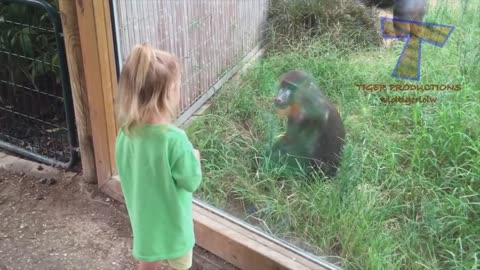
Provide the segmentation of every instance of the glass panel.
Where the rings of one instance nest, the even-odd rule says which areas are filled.
[[[412,27],[408,31],[422,38],[421,42],[415,37],[408,39],[408,50],[402,51],[407,40],[396,38],[385,50],[381,29],[389,36],[397,35],[399,24],[390,20],[381,21],[374,10],[353,1],[297,1],[237,0],[155,1],[114,0],[115,20],[120,62],[135,44],[145,42],[178,55],[183,67],[181,113],[177,124],[188,123],[186,130],[195,147],[201,151],[204,182],[195,194],[196,198],[241,219],[267,233],[318,257],[337,264],[346,269],[367,269],[472,268],[477,262],[480,241],[478,219],[480,161],[478,133],[479,114],[478,43],[480,5],[478,1],[430,1],[425,21],[447,26]],[[332,135],[335,113],[338,110],[347,133],[337,175],[329,178],[319,175],[308,175],[271,158],[270,151],[283,134],[290,132],[284,145],[289,151],[310,155],[315,148],[319,158],[333,145],[330,141],[317,149],[314,139],[322,134]],[[285,86],[296,89],[294,104],[285,111],[297,124],[311,114],[317,116],[303,128],[290,126],[274,105],[279,76],[294,68],[306,71],[325,96],[305,91],[310,86],[294,76]],[[415,6],[422,2],[406,0],[398,4],[394,14],[407,16],[411,7],[417,15],[422,11]],[[247,61],[252,59],[250,68],[232,80],[231,75]],[[256,53],[261,40],[267,43],[265,54],[256,60]],[[190,116],[206,103],[201,115]],[[427,39],[436,44],[446,40],[444,47],[426,43]],[[442,29],[456,26],[450,36]],[[333,109],[327,110],[327,98]],[[414,87],[418,90],[402,91]]]

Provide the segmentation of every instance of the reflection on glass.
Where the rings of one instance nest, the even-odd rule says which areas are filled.
[[[384,49],[379,16],[376,11],[353,1],[266,1],[261,0],[147,1],[115,0],[115,6],[119,59],[134,45],[143,41],[176,54],[182,62],[182,113],[177,121],[180,125],[188,120],[187,132],[195,147],[201,150],[204,182],[196,198],[254,226],[269,235],[346,269],[470,269],[477,263],[480,239],[478,181],[480,173],[479,116],[478,44],[480,1],[429,1],[424,21],[456,27],[443,48],[427,44],[421,45],[420,81],[413,81],[392,76],[406,40],[397,39]],[[278,113],[275,107],[279,76],[290,70],[302,69],[311,74],[323,93],[339,111],[346,131],[346,138],[337,175],[330,178],[293,169],[271,159],[269,152],[276,141],[286,132],[286,116]],[[236,76],[229,78],[250,59],[249,67]],[[204,104],[209,106],[201,115],[190,116]],[[305,138],[305,152],[313,144]],[[263,55],[256,57],[261,46]],[[308,98],[298,103],[305,104],[309,102]]]

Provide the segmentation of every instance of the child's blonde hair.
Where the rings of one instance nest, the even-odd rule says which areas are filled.
[[[116,104],[117,110],[117,118],[121,128],[127,133],[131,133],[132,129],[142,124],[148,116],[157,115],[167,116],[172,121],[177,115],[178,102],[172,101],[172,94],[178,95],[180,93],[172,93],[178,90],[180,81],[180,68],[176,57],[167,52],[156,49],[147,44],[134,46],[121,71],[118,88]]]

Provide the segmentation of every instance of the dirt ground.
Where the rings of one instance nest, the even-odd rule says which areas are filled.
[[[73,177],[37,178],[0,169],[0,270],[13,269],[27,270],[32,269],[66,269],[100,269],[104,270],[131,269],[136,269],[136,263],[131,254],[132,235],[125,206],[110,199],[98,191],[94,185],[85,184],[79,177]],[[194,256],[194,264],[191,270],[216,270],[225,269],[232,270],[237,269],[217,257],[196,246]]]

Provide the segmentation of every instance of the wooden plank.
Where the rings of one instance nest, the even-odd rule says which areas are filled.
[[[320,264],[315,262],[297,253],[293,252],[276,242],[270,240],[251,230],[247,229],[217,213],[210,211],[194,200],[193,212],[196,240],[197,245],[239,268],[246,270],[315,270],[338,269],[328,263]],[[118,175],[115,175],[103,186],[102,191],[117,201],[124,203],[121,187]]]
[[[117,77],[115,55],[112,28],[113,16],[110,12],[110,1],[96,1],[96,3],[103,2],[103,10],[105,14],[104,25],[106,32],[106,38],[105,40],[107,44],[109,53],[104,55],[108,57],[108,61],[106,58],[106,63],[109,63],[107,68],[110,72],[110,78],[106,81],[110,83],[108,88],[112,91],[107,91],[106,102],[106,112],[113,117],[107,118],[107,123],[109,131],[109,137],[110,149],[115,149],[116,136],[118,131],[118,127],[116,122],[114,102],[115,90],[117,87]],[[112,172],[115,172],[116,168],[115,157],[115,151],[110,151],[110,158],[111,162]]]
[[[109,147],[111,172],[115,172],[115,142],[117,133],[115,113],[114,102],[114,89],[116,89],[117,82],[115,57],[113,44],[112,25],[112,18],[111,20],[109,1],[97,1],[93,0],[97,30],[98,41],[98,45],[99,55],[103,80],[102,81],[102,86],[104,97],[104,105],[106,117],[106,125]]]
[[[208,211],[197,204],[194,204],[194,219],[195,225],[196,243],[203,248],[241,269],[250,270],[282,269],[303,270],[313,269],[318,270],[323,270],[330,269],[323,266],[307,260],[277,244],[253,234],[235,223],[225,219],[221,216]]]
[[[193,265],[197,265],[201,268],[191,268],[193,269],[197,269],[220,270],[238,270],[238,268],[232,265],[227,263],[216,256],[214,258],[211,253],[205,253],[208,252],[201,248],[197,245],[194,249],[193,254]]]
[[[336,266],[324,261],[321,265],[314,259],[310,259],[303,256],[298,256],[298,253],[304,253],[295,248],[298,252],[295,252],[287,248],[283,244],[279,244],[281,241],[272,237],[268,237],[268,234],[262,232],[252,225],[238,219],[222,211],[208,205],[198,200],[194,199],[194,204],[203,209],[196,212],[204,211],[204,215],[209,215],[218,223],[225,227],[230,229],[242,235],[243,238],[247,237],[266,247],[270,250],[278,252],[289,258],[295,258],[295,262],[299,263],[309,269],[336,269]],[[274,242],[271,238],[275,240]]]
[[[110,23],[108,15],[109,10],[105,10],[105,5],[100,3],[105,1],[89,0],[77,0],[76,3],[81,46],[87,93],[90,111],[90,120],[91,122],[98,183],[101,188],[112,176],[114,160],[112,158],[114,151],[112,138],[115,138],[116,132],[111,123],[115,123],[115,116],[113,112],[113,88],[115,84],[111,69],[114,69],[113,57],[113,53],[108,44],[112,42],[112,37],[109,33],[107,22]]]
[[[80,44],[80,39],[75,2],[68,0],[60,0],[59,4],[67,58],[74,107],[81,159],[83,175],[82,176],[85,181],[91,183],[96,182],[96,173],[95,160],[92,137],[88,102],[86,89],[82,55]]]

